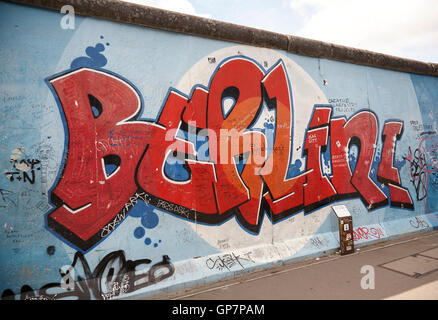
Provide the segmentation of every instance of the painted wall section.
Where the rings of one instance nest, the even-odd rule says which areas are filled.
[[[0,69],[2,123],[0,127],[0,193],[1,244],[0,255],[1,290],[3,299],[109,299],[141,297],[215,280],[279,263],[334,251],[339,247],[338,232],[331,205],[344,203],[353,215],[355,244],[359,245],[413,232],[430,230],[438,225],[437,106],[438,78],[386,70],[302,56],[271,49],[248,46],[77,16],[74,29],[61,29],[62,13],[1,2],[0,34],[3,40]]]

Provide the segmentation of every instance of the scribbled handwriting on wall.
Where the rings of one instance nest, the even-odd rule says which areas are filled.
[[[174,273],[175,269],[168,256],[164,255],[162,261],[154,264],[147,271],[144,267],[152,262],[150,259],[130,260],[126,260],[124,251],[120,250],[107,254],[92,271],[84,255],[80,252],[76,252],[71,265],[67,268],[59,270],[61,278],[61,283],[50,283],[45,285],[38,290],[33,290],[30,286],[26,285],[22,286],[20,297],[21,300],[55,300],[68,299],[89,300],[92,298],[100,300],[107,300],[125,294],[134,292],[140,289],[157,283],[171,277]],[[15,294],[11,289],[3,290],[2,299],[15,299]]]
[[[21,182],[25,183],[34,184],[36,176],[35,175],[36,171],[41,170],[41,164],[40,160],[36,159],[32,159],[26,158],[21,159],[16,157],[11,157],[10,162],[12,164],[12,168],[4,172],[4,173],[10,182]],[[14,150],[18,150],[21,152],[18,148]]]
[[[247,252],[244,254],[239,254],[237,255],[233,252],[227,253],[220,256],[215,257],[211,257],[206,260],[206,265],[210,270],[215,269],[222,270],[226,270],[230,271],[234,266],[242,268],[240,269],[245,269],[245,264],[250,262],[255,263],[251,256],[251,252]]]
[[[410,168],[411,182],[415,189],[417,201],[425,201],[426,212],[433,212],[435,209],[429,198],[430,193],[438,193],[438,143],[434,132],[423,132],[420,136],[421,138],[418,146],[413,153],[411,147],[408,148],[408,154],[403,158],[409,162]]]
[[[372,111],[359,111],[349,119],[332,117],[332,105],[315,105],[306,133],[302,150],[306,159],[305,170],[294,176],[287,178],[292,147],[291,140],[293,107],[290,84],[284,63],[280,60],[267,72],[250,58],[239,56],[222,61],[212,76],[208,87],[194,86],[190,97],[173,89],[169,90],[160,113],[155,122],[139,119],[141,108],[140,94],[128,81],[107,72],[86,68],[80,68],[52,78],[49,82],[63,112],[68,133],[68,153],[62,174],[51,194],[52,203],[57,207],[47,215],[47,225],[81,250],[86,251],[102,239],[101,230],[117,217],[124,220],[124,206],[136,192],[146,192],[150,204],[185,218],[214,225],[234,216],[247,231],[257,234],[265,211],[274,223],[299,211],[310,212],[333,201],[344,198],[360,197],[368,211],[385,205],[413,209],[413,202],[408,191],[402,187],[398,171],[393,165],[396,141],[402,137],[403,121],[389,121],[384,124],[382,135],[383,150],[376,179],[384,186],[380,188],[369,174],[379,136],[378,118]],[[276,120],[272,130],[263,132],[251,129],[265,104],[276,111]],[[332,173],[330,177],[323,173],[320,156],[330,148]],[[360,148],[356,165],[353,171],[348,163],[348,149],[352,144]],[[179,166],[179,170],[169,170],[169,162]],[[268,147],[269,133],[273,138],[272,149]],[[180,132],[188,133],[188,138],[181,138]],[[387,195],[381,190],[387,188]]]

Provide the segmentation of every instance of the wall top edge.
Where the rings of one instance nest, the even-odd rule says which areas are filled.
[[[165,10],[116,0],[6,0],[10,2],[60,11],[61,7],[67,4],[74,6],[75,14],[84,16],[93,17],[152,28],[238,43],[243,44],[282,50],[292,53],[312,57],[321,58],[361,65],[404,72],[435,76],[438,76],[438,64],[419,61],[379,53],[300,37],[272,32],[195,16]]]

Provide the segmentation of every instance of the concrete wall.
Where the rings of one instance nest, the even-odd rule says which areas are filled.
[[[336,251],[339,246],[338,226],[331,206],[344,203],[353,216],[355,246],[438,227],[437,118],[438,82],[436,65],[406,60],[300,39],[260,31],[129,5],[130,17],[144,17],[150,27],[140,26],[141,21],[130,21],[122,9],[109,21],[104,15],[121,4],[114,1],[97,2],[107,10],[99,11],[86,1],[73,3],[77,13],[86,13],[87,7],[94,17],[74,16],[74,26],[57,1],[47,1],[45,9],[13,3],[0,3],[0,79],[1,85],[0,176],[0,290],[4,299],[108,299],[145,297],[281,263]],[[239,31],[251,30],[250,36],[239,38]],[[162,22],[174,18],[172,28]],[[189,29],[198,23],[197,36]],[[204,36],[202,26],[213,31]]]

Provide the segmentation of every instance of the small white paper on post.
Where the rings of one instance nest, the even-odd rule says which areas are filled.
[[[346,206],[344,205],[338,205],[336,206],[332,206],[333,211],[334,211],[338,218],[346,217],[351,216],[351,215],[348,210]]]

